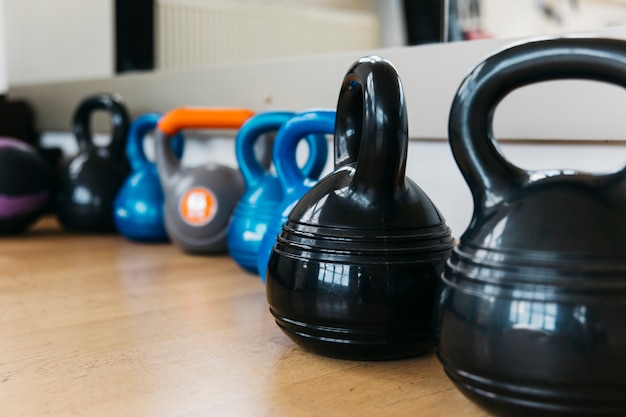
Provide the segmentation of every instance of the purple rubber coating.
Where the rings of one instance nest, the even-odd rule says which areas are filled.
[[[50,194],[49,191],[42,191],[42,192],[18,196],[14,196],[0,195],[0,218],[8,218],[31,213],[41,209],[46,203]]]

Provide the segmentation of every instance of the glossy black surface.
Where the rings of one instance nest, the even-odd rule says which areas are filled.
[[[400,79],[390,62],[377,57],[366,57],[355,63],[345,76],[339,96],[335,128],[335,170],[304,195],[292,211],[278,238],[270,256],[266,280],[267,297],[271,311],[282,330],[304,348],[323,355],[351,359],[379,360],[411,356],[432,349],[432,311],[436,282],[454,242],[442,216],[422,190],[405,175],[408,140],[406,110]]]
[[[437,309],[438,356],[449,376],[467,396],[496,414],[506,416],[626,416],[626,167],[608,174],[590,174],[568,169],[548,171],[527,171],[513,165],[498,151],[491,124],[495,108],[506,94],[519,87],[541,81],[571,78],[598,80],[626,87],[626,42],[618,40],[581,38],[537,40],[513,46],[491,56],[476,66],[459,89],[451,109],[449,124],[450,142],[456,161],[472,192],[474,199],[474,216],[445,268]]]
[[[73,120],[73,131],[79,146],[79,153],[64,164],[59,175],[57,195],[57,214],[60,222],[65,229],[84,232],[116,232],[113,211],[113,204],[119,190],[131,169],[125,154],[126,139],[130,123],[128,112],[120,96],[112,94],[101,94],[85,98],[76,109]],[[97,146],[93,143],[90,127],[90,116],[97,110],[105,111],[109,114],[111,123],[111,140],[107,146]]]

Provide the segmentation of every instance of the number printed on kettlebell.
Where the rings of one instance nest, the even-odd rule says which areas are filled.
[[[179,213],[182,219],[188,224],[192,226],[202,226],[208,224],[215,216],[218,206],[217,200],[212,192],[208,189],[204,187],[194,187],[186,192],[179,201]]]

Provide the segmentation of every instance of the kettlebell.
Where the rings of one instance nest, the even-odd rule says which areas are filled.
[[[328,152],[325,134],[334,134],[335,110],[324,110],[320,109],[300,113],[287,121],[279,130],[276,136],[273,152],[273,161],[282,196],[276,207],[272,216],[268,221],[267,230],[260,243],[257,259],[257,269],[260,277],[265,283],[267,264],[277,237],[296,203],[316,182],[325,165]],[[307,135],[312,135],[320,141],[317,146],[318,158],[313,159],[310,155],[308,162],[317,162],[313,175],[307,176],[304,170],[300,170],[296,159],[296,150],[301,138]]]
[[[0,234],[5,235],[21,233],[34,223],[45,211],[51,195],[52,185],[50,179],[51,172],[46,162],[32,146],[18,139],[7,137],[0,137]]]
[[[408,357],[432,350],[432,315],[436,281],[455,241],[441,214],[420,187],[405,176],[408,141],[406,108],[400,78],[391,63],[377,56],[360,58],[346,73],[339,95],[334,132],[334,171],[323,178],[303,196],[293,208],[272,249],[266,272],[266,293],[271,312],[281,330],[304,348],[322,355],[355,360],[379,360]]]
[[[120,96],[115,94],[99,94],[85,98],[79,105],[74,114],[73,123],[73,133],[78,141],[79,153],[64,164],[58,177],[57,200],[57,216],[63,227],[68,230],[83,232],[116,232],[113,211],[113,204],[119,190],[131,170],[125,155],[125,147],[130,121],[127,109]],[[111,124],[111,140],[107,146],[97,146],[93,143],[90,125],[90,118],[93,112],[99,110],[109,112]]]
[[[126,147],[126,154],[131,165],[132,172],[125,180],[114,202],[114,218],[117,229],[124,236],[133,241],[146,242],[164,242],[169,240],[165,229],[163,210],[165,198],[159,179],[156,164],[149,160],[144,151],[144,140],[147,134],[155,129],[161,115],[156,113],[147,113],[136,118],[130,126]],[[183,151],[183,137],[178,135],[171,141],[172,151],[177,158],[181,158]]]
[[[445,269],[437,305],[437,344],[438,356],[448,376],[464,394],[497,416],[625,416],[626,409],[626,167],[606,174],[591,174],[569,169],[528,171],[513,165],[500,151],[492,131],[492,119],[496,106],[510,92],[522,86],[545,81],[567,79],[595,80],[626,87],[626,42],[614,39],[572,37],[537,39],[508,47],[486,58],[471,71],[457,91],[449,114],[449,139],[454,158],[473,195],[474,208],[472,220],[464,232]]]
[[[239,169],[212,162],[201,166],[183,167],[172,151],[170,143],[178,132],[184,129],[238,129],[254,114],[250,110],[234,108],[177,108],[163,115],[158,123],[155,137],[156,147],[156,159],[159,177],[165,196],[165,225],[167,233],[172,242],[188,253],[203,254],[227,252],[226,238],[230,219],[235,207],[245,190],[245,184]]]
[[[235,142],[235,149],[237,162],[245,182],[246,190],[235,208],[228,231],[227,242],[230,255],[241,267],[252,273],[257,273],[257,260],[261,242],[266,232],[269,223],[276,215],[277,206],[283,200],[283,191],[277,173],[273,173],[259,162],[255,153],[255,145],[263,135],[277,130],[285,123],[293,117],[295,113],[286,111],[271,111],[255,115],[246,121],[239,130]],[[309,152],[309,156],[302,169],[302,176],[318,178],[325,164],[327,155],[327,144],[325,136],[303,136],[307,141]],[[290,149],[295,160],[296,146]],[[277,151],[277,145],[275,140],[273,148]]]

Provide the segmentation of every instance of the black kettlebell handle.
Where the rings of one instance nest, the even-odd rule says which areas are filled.
[[[121,97],[115,94],[101,94],[88,97],[81,102],[75,112],[73,120],[73,132],[77,140],[80,152],[86,152],[95,147],[92,139],[92,135],[90,125],[90,119],[93,112],[99,110],[103,110],[109,113],[111,124],[111,140],[106,148],[110,156],[115,159],[122,159],[125,155],[125,146],[130,123],[130,117],[127,109]]]
[[[334,160],[335,168],[356,162],[356,171],[352,184],[353,188],[363,188],[373,191],[382,189],[393,190],[404,185],[408,142],[408,124],[403,90],[399,76],[391,63],[378,56],[362,57],[349,69],[344,78],[338,100],[335,128],[334,151]]]
[[[452,104],[449,120],[449,140],[455,159],[473,194],[476,207],[488,208],[498,202],[511,191],[530,182],[532,172],[521,169],[508,161],[501,152],[493,135],[492,123],[495,109],[501,100],[514,89],[537,82],[562,79],[585,79],[606,82],[626,87],[626,44],[623,40],[600,38],[544,38],[510,47],[489,57],[474,68],[461,85]]]

